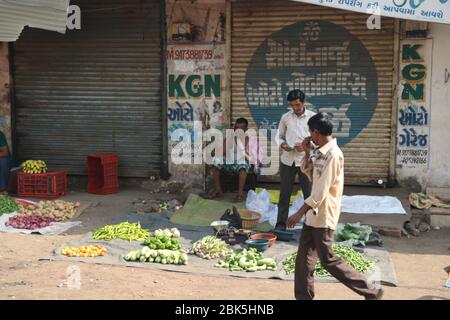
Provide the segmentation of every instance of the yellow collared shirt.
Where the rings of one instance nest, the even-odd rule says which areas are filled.
[[[312,191],[310,196],[304,202],[312,208],[307,212],[306,217],[305,224],[312,227],[319,228],[329,228],[335,231],[340,215],[341,201],[343,193],[344,181],[344,157],[342,152],[337,143],[335,138],[320,148],[319,147],[315,160],[304,158],[300,170],[305,173],[312,182]]]

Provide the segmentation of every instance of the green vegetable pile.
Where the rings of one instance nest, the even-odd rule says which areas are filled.
[[[111,240],[116,238],[131,241],[133,240],[140,241],[147,239],[150,235],[149,231],[141,228],[140,222],[134,223],[130,223],[127,221],[116,225],[108,225],[96,230],[93,234],[93,238],[97,240]]]
[[[161,249],[174,250],[178,250],[182,247],[180,243],[176,238],[172,238],[167,236],[155,236],[149,238],[145,240],[143,244],[151,249]]]
[[[153,250],[148,247],[145,247],[141,250],[135,250],[128,253],[124,258],[126,261],[137,262],[146,262],[168,264],[183,265],[187,265],[188,261],[188,257],[187,253],[178,251],[164,250]]]
[[[371,226],[367,225],[362,225],[359,223],[350,224],[338,224],[336,229],[335,236],[335,241],[343,245],[351,247],[356,245],[360,245],[365,246],[365,244],[369,239],[372,232]]]
[[[225,260],[219,260],[215,267],[222,268],[227,268],[231,271],[245,271],[250,272],[261,271],[265,270],[276,271],[277,265],[274,259],[270,258],[264,258],[262,254],[255,249],[251,248],[248,250],[245,249],[238,253],[233,252],[226,256]]]
[[[198,256],[204,259],[208,259],[208,260],[227,256],[231,251],[229,245],[225,242],[213,236],[206,236],[193,244],[191,251]]]
[[[355,270],[361,273],[365,274],[375,266],[375,262],[367,258],[362,254],[349,247],[337,244],[333,244],[333,250],[337,256],[341,258],[351,267]],[[283,267],[287,274],[289,274],[295,271],[295,264],[297,252],[295,252],[288,257],[283,263]],[[323,267],[318,259],[316,265],[315,276],[322,277],[331,276]]]
[[[11,213],[19,210],[20,206],[10,197],[6,195],[0,195],[0,214]]]

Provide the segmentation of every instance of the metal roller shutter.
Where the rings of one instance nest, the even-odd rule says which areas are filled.
[[[247,117],[254,128],[277,127],[281,115],[287,111],[286,95],[289,89],[296,88],[305,90],[311,109],[332,112],[337,130],[336,134],[345,156],[346,184],[374,184],[379,179],[388,180],[390,162],[393,89],[394,37],[394,20],[382,17],[382,28],[378,30],[369,30],[366,25],[368,15],[282,0],[266,1],[256,0],[232,2],[232,120],[242,116]],[[277,181],[277,177],[266,177],[266,181]]]
[[[159,0],[76,0],[70,2],[81,7],[81,30],[68,30],[66,35],[32,29],[26,29],[14,47],[16,135],[19,159],[41,159],[46,161],[51,169],[67,169],[70,174],[86,174],[86,155],[98,153],[116,153],[119,157],[119,175],[130,177],[145,177],[160,173],[162,166],[162,119],[161,6]]]

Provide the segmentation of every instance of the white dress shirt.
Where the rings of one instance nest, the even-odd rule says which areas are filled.
[[[298,143],[300,143],[306,138],[310,136],[309,129],[307,123],[310,118],[316,114],[311,111],[305,109],[305,113],[301,116],[297,116],[292,110],[284,114],[281,119],[279,124],[278,133],[278,143],[280,147],[283,142],[288,144],[291,147]],[[281,152],[280,159],[282,163],[288,166],[292,166],[295,162],[295,166],[300,167],[304,156],[304,152],[298,152],[294,150],[289,152],[282,149]]]

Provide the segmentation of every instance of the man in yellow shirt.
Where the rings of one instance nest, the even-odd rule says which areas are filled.
[[[333,126],[330,115],[324,113],[320,113],[310,118],[308,122],[310,137],[303,141],[304,158],[300,168],[305,175],[312,181],[312,189],[311,194],[297,213],[290,217],[288,221],[288,227],[292,227],[300,221],[302,217],[306,215],[299,246],[296,263],[295,274],[295,298],[301,300],[310,300],[314,298],[314,274],[316,262],[319,257],[322,265],[330,274],[355,292],[369,300],[380,300],[383,294],[383,289],[371,288],[365,276],[356,272],[332,251],[332,247],[334,236],[334,232],[338,223],[344,184],[344,159],[343,154],[332,134]],[[311,141],[317,146],[313,153]]]

